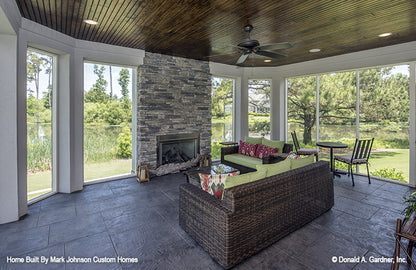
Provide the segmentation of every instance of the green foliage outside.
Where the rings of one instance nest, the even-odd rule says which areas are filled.
[[[126,159],[131,158],[132,154],[132,137],[131,128],[127,127],[124,127],[121,132],[118,136],[117,140],[118,146],[117,153],[117,157]]]
[[[379,169],[371,172],[371,175],[380,177],[388,179],[396,180],[398,181],[407,183],[409,181],[405,181],[404,177],[403,172],[395,168],[382,168],[384,169]]]
[[[84,161],[86,164],[94,162],[105,162],[121,158],[126,159],[131,158],[131,122],[132,116],[131,105],[131,101],[128,96],[128,85],[130,76],[128,68],[120,71],[119,83],[122,89],[122,97],[119,99],[106,93],[106,89],[107,83],[104,79],[105,66],[98,67],[96,64],[93,71],[98,77],[96,82],[90,90],[85,93],[84,114]],[[27,144],[27,164],[28,172],[33,173],[51,170],[51,153],[52,149],[51,128],[52,110],[50,100],[51,92],[44,92],[41,97],[41,89],[38,88],[39,82],[39,75],[44,66],[48,71],[50,63],[39,54],[33,53],[28,55],[28,82],[34,81],[35,91],[28,89],[27,106],[28,137]],[[47,89],[52,89],[51,84]]]
[[[416,192],[413,192],[409,194],[404,196],[404,203],[406,206],[404,210],[402,212],[403,215],[405,215],[405,220],[407,220],[410,216],[412,212],[416,211]]]
[[[375,123],[408,123],[409,119],[409,78],[402,74],[392,74],[392,67],[379,68],[360,70],[360,123],[366,123],[370,124]],[[319,82],[319,117],[320,125],[355,125],[356,117],[356,85],[357,83],[356,72],[341,72],[321,75]],[[295,123],[302,125],[302,133],[297,136],[306,144],[310,143],[313,138],[312,131],[316,122],[316,76],[308,76],[288,79],[288,124]],[[320,136],[325,135],[324,132],[320,132]]]
[[[212,84],[211,100],[212,104],[211,103],[212,109],[212,116],[217,118],[222,117],[226,117],[227,111],[227,106],[232,105],[233,89],[233,80],[224,78],[217,78],[213,77],[211,82]]]

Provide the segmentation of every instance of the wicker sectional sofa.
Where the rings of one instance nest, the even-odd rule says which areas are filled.
[[[315,163],[256,181],[230,188],[225,190],[223,200],[218,199],[194,185],[188,183],[180,186],[179,224],[193,238],[223,267],[227,269],[232,267],[292,232],[303,226],[330,209],[334,203],[334,194],[332,174],[329,168],[329,163],[325,161]]]

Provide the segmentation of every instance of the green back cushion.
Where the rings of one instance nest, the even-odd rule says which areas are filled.
[[[314,161],[314,155],[309,155],[309,156],[299,159],[290,159],[291,165],[291,169],[294,169],[309,165],[310,163],[311,165]]]
[[[251,173],[243,174],[235,176],[231,176],[227,177],[227,181],[225,183],[224,189],[230,188],[235,186],[247,183],[261,179],[266,177],[267,170],[261,170],[260,171],[252,172]]]
[[[244,141],[252,144],[262,144],[262,137],[253,137],[245,136],[245,137]]]
[[[290,170],[291,166],[291,161],[290,159],[286,159],[282,161],[277,163],[271,164],[264,164],[258,165],[256,166],[257,170],[267,170],[266,178],[267,177],[272,176],[277,174],[285,172]]]
[[[283,141],[279,141],[269,140],[263,137],[262,140],[261,144],[265,145],[265,146],[274,148],[278,148],[278,153],[282,153],[285,142]]]
[[[234,154],[229,154],[224,156],[224,159],[227,161],[231,162],[244,166],[254,169],[256,169],[256,165],[258,164],[262,164],[262,159],[257,158],[236,153]]]

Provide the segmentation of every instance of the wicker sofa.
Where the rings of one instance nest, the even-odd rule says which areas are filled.
[[[239,155],[243,156],[242,154],[238,154],[238,152],[239,146],[237,145],[235,146],[225,147],[221,148],[221,163],[232,167],[237,169],[242,173],[246,173],[256,171],[255,166],[256,168],[256,164],[267,164],[274,163],[280,161],[280,159],[278,158],[274,158],[269,156],[265,157],[261,160],[260,159],[251,157],[245,156],[246,158],[250,158],[253,160],[258,160],[256,159],[260,160],[252,164],[254,166],[250,167],[244,166],[243,164],[239,164],[228,160],[226,160],[225,156],[228,155]],[[282,151],[284,153],[288,153],[292,151],[293,151],[293,146],[294,145],[285,143],[283,148]]]
[[[329,163],[325,161],[315,163],[256,181],[230,188],[225,190],[223,200],[218,199],[194,185],[188,183],[180,186],[179,224],[193,238],[223,267],[227,269],[232,267],[280,239],[286,235],[298,229],[330,209],[334,203],[334,194],[332,174],[329,168]]]

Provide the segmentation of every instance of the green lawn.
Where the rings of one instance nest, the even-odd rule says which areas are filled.
[[[129,160],[115,160],[106,162],[86,164],[84,167],[84,181],[88,181],[96,179],[108,177],[122,174],[131,173],[131,159]],[[28,174],[27,178],[28,184],[28,201],[34,198],[47,193],[51,191],[51,171],[47,171],[34,174]]]
[[[408,182],[409,180],[409,149],[388,149],[383,151],[382,149],[373,149],[372,153],[369,160],[370,166],[369,165],[370,172],[380,169],[389,168],[395,168],[398,170],[403,172],[404,179]],[[329,154],[324,154],[320,155],[320,160],[329,160]],[[360,165],[360,173],[366,173],[366,169],[365,165]],[[336,155],[336,153],[333,154]]]

